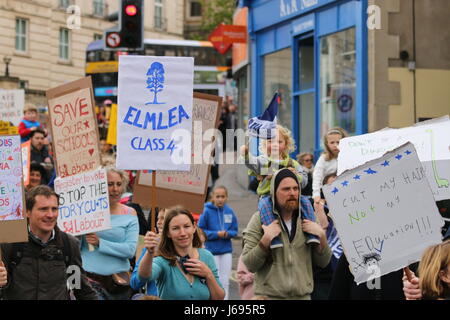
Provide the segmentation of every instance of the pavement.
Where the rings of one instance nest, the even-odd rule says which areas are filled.
[[[232,272],[229,285],[229,300],[241,300],[239,293],[239,287],[236,278],[236,270],[239,257],[242,251],[242,232],[247,225],[251,217],[257,211],[257,195],[240,185],[237,180],[238,167],[243,165],[234,164],[234,165],[221,164],[219,167],[219,178],[214,185],[224,185],[228,190],[228,200],[227,204],[234,210],[238,220],[238,236],[232,240],[233,247],[232,260]]]

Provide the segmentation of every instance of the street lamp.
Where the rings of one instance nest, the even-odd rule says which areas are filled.
[[[4,62],[6,66],[5,71],[5,77],[9,77],[9,64],[11,61],[12,60],[11,57],[9,57],[5,56],[3,59]]]

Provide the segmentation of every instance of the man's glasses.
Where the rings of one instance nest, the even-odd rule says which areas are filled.
[[[305,159],[302,161],[307,162],[311,162],[314,160],[310,159]]]

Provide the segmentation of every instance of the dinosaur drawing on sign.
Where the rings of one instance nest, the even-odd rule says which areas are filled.
[[[434,145],[433,130],[429,129],[427,129],[426,132],[430,133],[431,142],[432,162],[432,166],[435,180],[438,186],[438,188],[446,187],[447,188],[449,187],[449,183],[447,179],[440,178],[437,171],[436,160]]]

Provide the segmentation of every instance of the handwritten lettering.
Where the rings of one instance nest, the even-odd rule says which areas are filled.
[[[88,108],[87,110],[88,105],[85,98],[81,98],[77,97],[74,103],[69,102],[63,105],[59,104],[53,107],[53,112],[55,116],[53,123],[56,126],[61,126],[68,120],[73,121],[82,116],[89,114]]]
[[[156,130],[162,130],[170,128],[182,123],[184,119],[189,120],[190,118],[181,104],[177,107],[174,107],[166,111],[166,113],[161,112],[157,113],[153,112],[146,112],[141,117],[142,111],[136,108],[129,106],[128,110],[123,121],[124,123],[138,128]]]
[[[356,210],[354,214],[349,213],[348,216],[349,216],[350,224],[354,224],[354,220],[355,222],[355,223],[366,217],[369,213],[375,213],[375,208],[372,204],[369,209],[364,211],[362,210]]]
[[[425,172],[423,168],[424,167],[416,167],[413,171],[409,172],[403,172],[402,174],[404,181],[406,184],[410,184],[415,182],[418,181],[422,181],[425,177]]]
[[[365,193],[365,191],[361,191],[360,193],[355,195],[348,198],[344,198],[343,201],[343,207],[347,207],[351,204],[356,204],[364,200],[366,200]]]
[[[386,181],[384,184],[380,186],[380,192],[382,192],[386,190],[391,190],[395,189],[395,179],[394,177],[388,180],[390,181]]]

